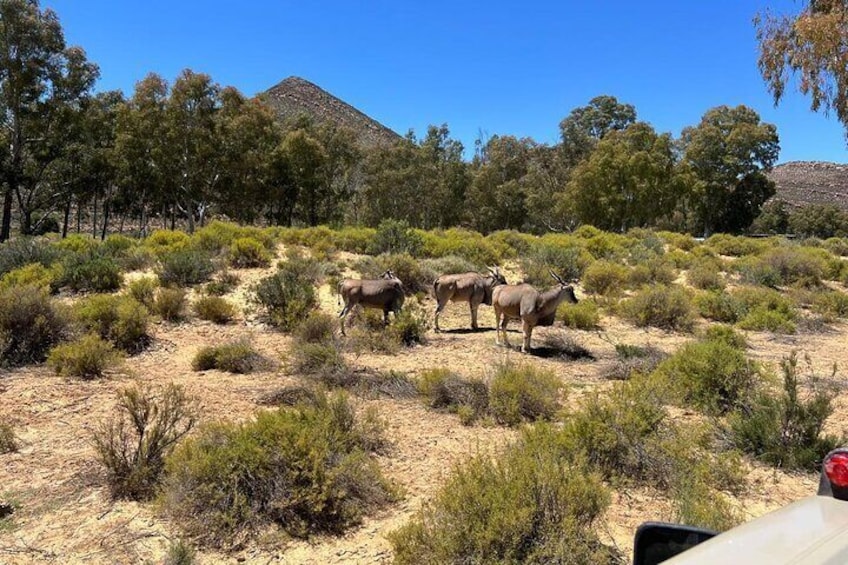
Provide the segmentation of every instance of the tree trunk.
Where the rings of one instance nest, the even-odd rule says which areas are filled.
[[[4,242],[10,238],[11,226],[11,217],[13,198],[13,191],[10,186],[6,191],[4,197],[2,220],[2,225],[0,228],[0,242]]]
[[[66,203],[64,213],[62,233],[62,239],[66,238],[67,236],[71,207],[71,198],[69,197]]]

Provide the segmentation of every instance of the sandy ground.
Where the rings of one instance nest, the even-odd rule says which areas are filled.
[[[11,420],[21,443],[19,452],[0,456],[0,498],[17,506],[11,525],[0,528],[0,563],[160,563],[170,542],[180,536],[176,527],[158,514],[154,505],[111,501],[90,442],[90,431],[113,414],[116,391],[134,382],[156,384],[179,383],[202,402],[204,419],[248,419],[258,410],[257,397],[287,384],[302,382],[299,376],[286,374],[284,360],[291,339],[260,324],[249,314],[224,327],[196,320],[178,324],[155,324],[152,347],[127,360],[124,368],[101,381],[85,382],[59,378],[45,367],[29,367],[0,373],[0,415]],[[392,550],[383,535],[403,524],[438,488],[453,465],[478,452],[493,453],[516,437],[515,431],[499,427],[463,427],[456,416],[429,411],[418,400],[356,400],[358,407],[376,406],[388,423],[387,435],[393,447],[379,459],[385,473],[403,487],[404,499],[341,537],[317,537],[307,541],[291,541],[269,532],[237,554],[198,553],[199,562],[294,563],[390,563]],[[599,333],[549,328],[537,330],[534,339],[542,338],[546,332],[569,332],[595,359],[575,361],[529,357],[494,344],[494,318],[490,307],[480,307],[481,332],[462,331],[470,324],[466,306],[452,303],[442,317],[443,334],[429,333],[427,344],[392,355],[361,355],[356,364],[417,374],[424,368],[447,366],[467,376],[486,377],[497,360],[527,361],[551,368],[569,387],[567,402],[575,402],[582,392],[610,385],[600,376],[605,365],[615,358],[613,343],[649,344],[671,352],[692,336],[634,328],[614,318],[604,319]],[[829,373],[830,366],[848,367],[847,326],[839,323],[824,333],[787,336],[748,333],[751,357],[771,364],[795,350],[809,355],[819,373]],[[615,493],[613,504],[601,525],[603,537],[627,553],[635,527],[644,520],[671,518],[670,505],[662,495],[647,488]],[[755,465],[750,472],[747,491],[736,501],[745,516],[754,517],[814,492],[818,480],[812,475],[790,475]],[[275,368],[249,375],[232,375],[215,371],[193,372],[189,364],[198,347],[248,335],[265,356],[280,363]],[[229,298],[243,304],[246,286],[271,270],[241,270],[242,284]],[[848,396],[841,394],[829,426],[836,431],[848,412]],[[336,299],[325,285],[320,293],[323,310],[337,312]],[[518,331],[510,334],[513,344],[521,343]]]

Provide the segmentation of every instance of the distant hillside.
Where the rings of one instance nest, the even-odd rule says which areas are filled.
[[[824,162],[795,161],[776,166],[768,176],[776,183],[776,194],[774,198],[782,200],[795,207],[813,204],[832,204],[848,212],[848,165]]]
[[[311,116],[317,123],[328,122],[351,128],[356,134],[360,144],[366,147],[392,143],[402,138],[398,134],[336,97],[310,82],[301,78],[292,76],[257,96],[263,99],[273,108],[282,121],[303,114]]]

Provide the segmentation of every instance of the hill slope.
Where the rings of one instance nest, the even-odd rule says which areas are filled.
[[[271,106],[282,121],[304,114],[308,115],[319,123],[329,122],[350,128],[355,132],[360,144],[368,148],[376,145],[389,144],[401,139],[398,134],[355,108],[312,83],[299,77],[291,76],[257,96]]]
[[[848,212],[848,165],[826,162],[804,161],[795,161],[776,166],[768,177],[776,183],[776,198],[796,207],[812,204],[832,204]]]

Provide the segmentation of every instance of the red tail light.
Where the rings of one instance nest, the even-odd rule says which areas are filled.
[[[848,452],[836,452],[829,456],[824,463],[824,470],[829,480],[833,486],[841,488],[848,488]]]

